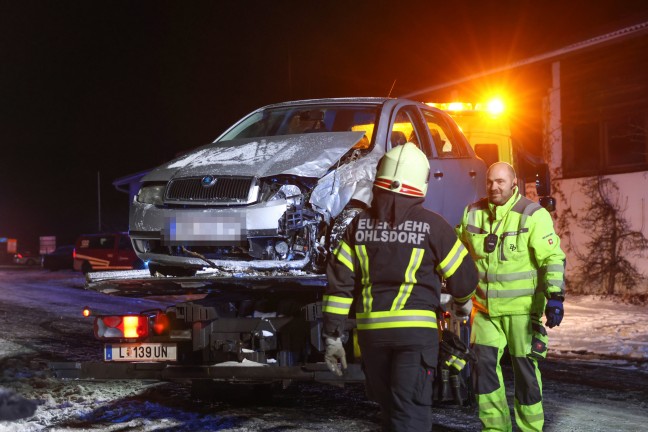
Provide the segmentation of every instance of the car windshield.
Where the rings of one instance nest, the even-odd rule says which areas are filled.
[[[359,105],[322,105],[310,106],[295,106],[271,108],[255,112],[238,123],[229,131],[221,137],[218,141],[285,135],[326,132],[365,131],[365,139],[358,144],[366,148],[372,143],[374,127],[379,113],[379,108],[375,106]]]

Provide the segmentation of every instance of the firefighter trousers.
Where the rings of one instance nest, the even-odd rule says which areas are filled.
[[[491,317],[479,311],[474,318],[471,337],[473,351],[478,360],[472,374],[474,391],[476,395],[480,420],[484,431],[512,431],[512,425],[500,363],[501,358],[508,345],[514,374],[514,409],[517,428],[521,431],[543,431],[544,417],[542,402],[542,382],[537,360],[531,354],[533,334],[531,317],[527,315],[509,315],[497,317]]]
[[[383,432],[427,432],[431,430],[432,426],[431,408],[433,395],[433,388],[437,355],[437,351],[429,348],[416,349],[397,347],[381,347],[369,346],[361,344],[364,371],[368,398],[378,403],[381,407],[382,427]]]

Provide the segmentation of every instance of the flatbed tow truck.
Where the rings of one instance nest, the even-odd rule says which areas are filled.
[[[49,365],[57,377],[69,379],[132,379],[172,381],[199,380],[225,383],[254,384],[281,383],[285,389],[292,381],[314,381],[330,383],[363,382],[364,376],[360,368],[357,345],[354,335],[355,320],[348,319],[347,350],[350,363],[344,375],[340,378],[330,372],[323,361],[324,348],[321,336],[321,297],[326,284],[326,276],[319,274],[300,274],[278,271],[250,274],[232,272],[206,271],[187,277],[154,277],[146,270],[87,273],[85,287],[105,294],[136,297],[192,294],[199,299],[178,303],[163,310],[150,310],[128,315],[94,315],[94,337],[104,342],[104,361],[72,362],[54,362]],[[83,315],[92,316],[91,308],[86,308]]]
[[[222,271],[210,269],[187,277],[153,277],[148,270],[119,271],[87,273],[85,288],[106,294],[133,297],[187,295],[194,299],[178,303],[164,310],[149,310],[127,315],[94,315],[94,335],[104,343],[102,361],[50,362],[50,368],[58,378],[89,380],[148,380],[190,382],[195,394],[219,395],[236,385],[268,388],[272,386],[286,388],[294,381],[308,381],[339,385],[364,382],[354,320],[350,316],[344,338],[348,367],[341,378],[330,372],[323,360],[321,298],[327,283],[325,275],[291,271],[254,272]],[[469,332],[466,318],[458,320],[447,312],[439,311],[440,330],[449,330],[467,340]],[[435,397],[439,400],[462,403],[466,396],[453,391],[446,382]],[[442,300],[447,311],[451,296],[442,293]],[[86,307],[83,312],[88,317],[93,316],[91,308]]]

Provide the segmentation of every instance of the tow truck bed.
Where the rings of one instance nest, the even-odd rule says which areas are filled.
[[[192,277],[152,277],[147,269],[127,271],[93,272],[87,274],[85,288],[110,295],[134,297],[198,294],[206,294],[204,302],[200,300],[181,303],[173,307],[183,310],[182,316],[191,320],[181,336],[176,336],[171,342],[192,345],[197,353],[211,349],[215,339],[225,339],[239,332],[249,334],[255,323],[269,322],[270,328],[275,327],[278,335],[282,330],[280,325],[288,319],[278,314],[273,318],[256,318],[246,315],[239,318],[219,317],[209,300],[224,302],[237,301],[242,298],[259,299],[287,299],[291,301],[305,296],[310,307],[307,312],[302,311],[293,316],[293,320],[305,313],[309,318],[300,318],[302,336],[309,336],[315,345],[310,349],[321,349],[320,328],[314,324],[320,313],[313,305],[320,299],[327,282],[325,275],[276,271],[261,273],[210,271],[199,272]],[[101,361],[75,362],[52,362],[49,367],[57,377],[67,379],[85,379],[110,380],[133,379],[173,381],[184,380],[210,380],[245,383],[250,382],[272,382],[288,380],[330,382],[362,382],[364,377],[359,364],[351,364],[342,378],[331,373],[321,361],[287,361],[278,352],[273,352],[274,360],[268,361],[263,352],[256,363],[254,353],[241,361],[209,362],[204,359],[198,363],[175,362]],[[204,329],[210,325],[220,325],[227,327],[218,330]]]
[[[202,271],[191,277],[152,277],[148,270],[131,270],[127,271],[93,272],[86,275],[86,289],[92,290],[111,295],[138,297],[161,295],[179,295],[191,293],[200,294],[218,293],[224,289],[233,289],[237,288],[259,290],[266,289],[291,290],[309,287],[324,288],[327,282],[325,275],[300,272],[284,272],[276,271],[263,273],[227,272]]]

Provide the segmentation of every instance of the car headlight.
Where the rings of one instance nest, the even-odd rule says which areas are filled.
[[[141,188],[136,196],[136,200],[141,203],[159,205],[163,205],[163,198],[166,185],[146,185]]]

